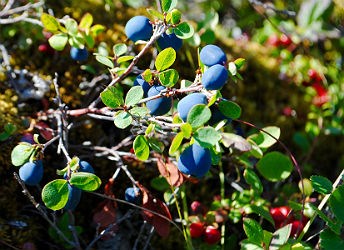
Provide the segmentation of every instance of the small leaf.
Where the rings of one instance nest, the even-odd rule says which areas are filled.
[[[97,190],[100,186],[101,185],[101,181],[99,177],[96,175],[92,173],[84,172],[76,172],[71,175],[70,184],[85,191],[93,191]]]
[[[229,148],[229,147],[233,148],[242,152],[246,152],[251,150],[252,148],[251,144],[245,139],[242,137],[238,135],[231,133],[222,133],[222,142],[225,147]]]
[[[91,26],[93,22],[93,16],[89,13],[85,13],[87,14],[84,14],[80,22],[79,27],[81,29],[87,30],[90,29]]]
[[[202,104],[196,104],[198,105],[194,105],[189,112],[187,118],[187,122],[193,127],[191,128],[196,128],[201,126],[205,124],[211,117],[211,112],[209,108],[206,105]]]
[[[154,133],[155,129],[155,125],[156,127],[155,123],[150,123],[145,132],[145,136],[146,134],[147,136],[151,134],[152,133]]]
[[[170,23],[176,25],[176,24],[180,23],[181,18],[182,14],[178,9],[173,9],[172,11],[167,14],[166,19],[167,23]]]
[[[148,108],[144,107],[132,107],[134,108],[130,109],[129,113],[134,116],[139,116],[137,117],[143,118],[148,115],[150,111],[149,110]]]
[[[165,145],[159,140],[157,138],[151,137],[152,138],[148,138],[148,144],[150,148],[156,152],[161,153],[163,152]]]
[[[159,171],[162,176],[164,176],[169,185],[176,187],[178,187],[182,185],[186,180],[186,179],[182,173],[178,170],[177,166],[170,161],[167,156],[166,158],[161,155],[155,154],[155,156],[157,160],[157,166]]]
[[[312,183],[312,185],[315,191],[322,194],[329,194],[332,192],[333,186],[332,182],[328,179],[326,177],[313,175],[310,179]]]
[[[275,144],[277,142],[276,139],[279,139],[280,135],[281,132],[279,127],[274,126],[270,126],[268,127],[264,127],[260,133],[250,137],[250,139],[251,139],[256,142],[257,145],[261,148],[268,148]],[[267,133],[263,132],[266,131]]]
[[[202,147],[209,148],[216,145],[215,144],[222,138],[220,132],[215,130],[213,127],[207,126],[208,127],[203,127],[198,129],[195,133],[193,137]]]
[[[249,169],[245,169],[244,173],[244,177],[246,181],[252,188],[254,190],[259,194],[261,194],[263,191],[263,186],[259,178],[253,170]]]
[[[150,82],[153,78],[153,75],[150,69],[146,69],[142,75],[142,76],[146,82]]]
[[[14,147],[11,153],[11,160],[13,165],[16,166],[21,166],[27,162],[29,161],[30,157],[33,153],[35,150],[35,149],[32,144],[26,143],[20,143],[20,144]]]
[[[71,35],[76,35],[78,32],[78,26],[77,22],[73,19],[72,18],[68,18],[65,23],[65,28],[66,26],[67,32]]]
[[[343,249],[344,249],[344,240],[339,236],[334,233],[329,229],[325,229],[324,231],[320,233],[320,249],[328,250]]]
[[[186,22],[181,22],[174,30],[174,32],[177,37],[181,39],[187,39],[192,37],[194,33],[194,29],[191,25]]]
[[[169,68],[173,64],[176,59],[176,53],[174,49],[170,47],[161,51],[158,55],[155,62],[155,66],[158,71],[162,71]]]
[[[162,85],[166,87],[173,87],[177,82],[179,78],[179,76],[178,71],[177,71],[174,69],[169,69],[167,70],[162,72],[158,74],[159,79]]]
[[[241,115],[241,109],[239,105],[231,101],[225,100],[221,100],[223,101],[219,102],[218,107],[222,114],[229,118],[234,119],[238,119]]]
[[[261,206],[251,205],[251,209],[253,213],[257,214],[262,217],[268,221],[273,225],[274,225],[274,222],[272,217],[268,209],[265,208]]]
[[[153,17],[155,17],[160,20],[163,20],[164,18],[163,14],[162,14],[156,10],[152,8],[148,8],[146,9],[149,14]]]
[[[246,61],[244,58],[239,58],[234,61],[235,65],[238,70],[243,66],[244,66],[244,65]]]
[[[161,3],[161,5],[163,12],[167,12],[166,13],[170,11],[176,7],[178,2],[178,0],[162,0]]]
[[[58,51],[62,51],[67,43],[68,41],[68,35],[63,33],[60,33],[56,34],[51,37],[50,37],[48,41],[51,47]]]
[[[102,92],[101,92],[100,96],[103,103],[107,106],[111,108],[116,108],[124,104],[123,95],[122,91],[120,89],[113,86],[111,86]]]
[[[252,219],[248,218],[244,218],[243,221],[243,227],[245,232],[247,236],[249,241],[255,243],[259,245],[263,242],[264,238],[264,233],[262,228],[260,224],[256,221]]]
[[[327,226],[334,232],[339,235],[341,230],[342,222],[337,221],[337,220],[334,222],[329,218],[320,210],[317,207],[310,203],[308,203],[311,209],[313,209],[319,216],[322,220],[326,222]]]
[[[114,116],[114,122],[115,126],[121,129],[123,129],[131,125],[133,120],[132,116],[128,113],[128,112],[120,110],[122,111],[117,111]]]
[[[69,191],[68,186],[68,182],[65,180],[61,179],[57,179],[50,182],[45,185],[42,191],[42,199],[46,206],[51,209],[54,210],[58,210],[63,208],[66,204],[68,200]]]
[[[144,93],[142,87],[140,86],[133,86],[128,92],[126,96],[125,103],[125,105],[129,107],[134,105],[138,103],[142,98]]]
[[[249,239],[246,239],[240,242],[241,247],[240,250],[264,250],[264,248],[259,245],[256,244],[251,242]]]
[[[292,224],[289,224],[277,230],[273,235],[272,239],[270,243],[269,250],[278,250],[287,242],[289,237],[291,233]]]
[[[342,222],[344,222],[344,208],[343,210],[344,204],[344,185],[342,185],[335,189],[329,199],[329,205],[333,213],[336,217],[336,218]]]
[[[96,58],[96,60],[102,64],[106,65],[107,67],[112,68],[114,67],[114,65],[111,59],[110,60],[107,56],[97,55]]]
[[[127,45],[122,43],[118,44],[117,44],[113,46],[113,51],[115,56],[118,57],[125,54],[127,51]]]
[[[191,137],[192,131],[192,126],[188,123],[183,123],[180,128],[182,133],[183,133],[184,137],[188,139]]]
[[[56,18],[46,13],[42,13],[41,17],[41,21],[44,27],[47,31],[54,32],[58,31],[60,25]]]
[[[117,59],[117,63],[120,64],[124,62],[126,62],[131,60],[135,57],[133,56],[122,56],[118,58]]]
[[[79,169],[79,165],[80,159],[76,156],[74,156],[69,163],[69,165],[72,171],[75,171]]]
[[[289,177],[293,168],[293,166],[291,160],[285,155],[281,153],[276,151],[277,152],[271,152],[265,155],[259,160],[257,164],[257,168],[260,174],[265,178],[270,181],[275,182],[283,180]]]
[[[133,145],[134,151],[137,158],[143,161],[147,160],[149,157],[150,151],[147,139],[142,135],[138,135],[135,139]]]
[[[183,132],[179,132],[174,138],[171,143],[169,150],[169,154],[172,155],[178,150],[184,138],[184,136]]]
[[[5,132],[10,135],[14,134],[15,133],[17,129],[16,125],[15,125],[11,123],[7,123],[4,127]]]
[[[99,34],[105,30],[105,26],[98,24],[97,24],[93,26],[92,25],[91,30],[92,34],[95,36],[99,35]]]

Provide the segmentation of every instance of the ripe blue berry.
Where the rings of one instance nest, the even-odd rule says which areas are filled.
[[[188,114],[194,105],[201,104],[207,104],[207,98],[204,94],[200,93],[193,93],[186,96],[180,100],[177,106],[177,108],[180,118],[185,122],[187,119]]]
[[[125,200],[132,203],[139,204],[140,202],[140,190],[137,188],[130,187],[125,190]]]
[[[95,174],[93,173],[95,172],[92,166],[86,161],[79,161],[79,168],[80,166],[79,171],[82,172],[86,172]]]
[[[227,60],[226,55],[222,50],[221,48],[215,45],[207,45],[201,50],[200,55],[200,59],[203,64],[207,66],[212,66],[216,64],[221,64],[221,65],[225,64]]]
[[[169,47],[173,47],[172,48],[177,51],[181,48],[183,43],[182,39],[178,38],[174,33],[169,34],[165,33],[161,35],[161,36],[157,41],[157,43],[161,50],[165,49]]]
[[[172,98],[170,97],[161,97],[148,101],[146,104],[147,108],[150,110],[150,114],[155,116],[162,115],[166,114],[171,108],[172,104]],[[160,85],[158,86],[155,85],[150,88],[147,95],[150,97],[157,95],[163,90],[165,89],[165,87]]]
[[[25,184],[32,186],[37,185],[41,180],[43,176],[43,165],[41,160],[37,160],[33,162],[28,162],[21,166],[19,170],[19,175]]]
[[[153,28],[148,18],[144,16],[135,16],[128,21],[125,27],[125,33],[129,39],[135,42],[139,40],[149,40],[152,35]]]
[[[217,90],[221,88],[226,82],[228,78],[228,73],[227,69],[224,66],[217,64],[213,66],[212,66],[205,71],[202,77],[202,84],[206,90]]]
[[[178,169],[183,173],[187,175],[191,175],[197,177],[202,177],[207,173],[211,166],[211,154],[209,150],[209,149],[204,148],[199,145],[196,143],[194,143],[183,151],[178,161]]]
[[[81,199],[82,190],[76,187],[72,186],[68,184],[69,193],[68,198],[68,200],[64,208],[64,209],[69,210],[74,210],[79,203]]]
[[[133,86],[141,86],[144,92],[144,97],[147,97],[147,94],[151,86],[150,84],[143,79],[142,75],[138,75],[134,81]]]
[[[83,61],[87,60],[88,56],[88,52],[86,48],[80,49],[81,48],[72,47],[70,51],[70,55],[73,60],[78,61]]]

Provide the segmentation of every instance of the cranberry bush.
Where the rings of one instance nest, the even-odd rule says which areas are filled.
[[[90,249],[98,242],[112,237],[121,230],[121,222],[129,221],[134,224],[140,214],[141,229],[131,247],[136,249],[144,240],[142,233],[149,223],[150,236],[155,232],[164,239],[172,233],[184,240],[186,249],[301,249],[313,249],[317,244],[323,249],[340,249],[343,244],[342,235],[344,192],[342,183],[343,171],[333,183],[326,177],[314,174],[309,179],[303,178],[301,168],[290,149],[280,139],[282,131],[276,126],[259,127],[241,119],[242,109],[234,98],[225,93],[228,83],[243,80],[240,73],[245,67],[245,59],[241,58],[230,60],[221,46],[211,44],[201,45],[194,55],[198,60],[193,78],[187,78],[178,72],[178,57],[182,57],[182,46],[186,43],[194,43],[197,32],[191,22],[185,20],[176,0],[159,0],[157,9],[148,8],[145,16],[141,14],[130,18],[123,29],[128,40],[114,44],[111,51],[104,49],[111,47],[100,37],[107,27],[93,23],[93,16],[87,12],[79,21],[69,17],[60,19],[48,13],[40,13],[39,23],[44,27],[52,54],[68,50],[71,58],[79,63],[86,63],[93,55],[98,63],[105,67],[111,79],[87,105],[77,108],[70,108],[64,103],[60,89],[62,84],[57,73],[52,82],[55,95],[51,108],[36,113],[33,125],[40,128],[40,135],[35,133],[29,141],[26,137],[14,147],[11,154],[11,161],[20,173],[14,175],[27,196],[50,226],[49,232],[52,240],[66,248]],[[113,145],[91,145],[87,143],[71,147],[69,133],[78,129],[75,124],[81,116],[98,122],[111,121],[113,126],[124,134],[125,138]],[[93,239],[83,238],[82,229],[73,222],[81,197],[91,195],[103,198],[93,216],[96,234]],[[313,99],[314,108],[321,108],[329,101],[322,74],[307,65],[306,73],[309,80],[305,85],[313,88],[320,100]],[[100,175],[102,167],[85,161],[78,150],[114,162],[111,177]],[[277,48],[282,58],[282,49],[294,46],[294,41],[286,34],[270,36],[266,43]],[[66,158],[54,175],[42,178],[52,160],[49,154],[51,147]],[[153,165],[155,176],[145,184],[134,171],[136,165]],[[131,184],[119,195],[115,186],[121,172]],[[16,126],[10,123],[4,127],[1,139],[6,140],[16,133]],[[290,188],[287,183],[294,170],[299,181],[297,190]],[[285,70],[286,64],[300,59],[285,56],[287,52],[283,54],[281,71]],[[30,196],[31,186],[43,186],[40,196]],[[249,127],[252,131],[246,136],[236,129],[237,124]],[[127,212],[121,216],[115,214],[122,205]],[[40,47],[43,52],[48,52],[48,48]],[[204,185],[209,192],[201,192]],[[144,166],[140,171],[149,171]],[[51,218],[57,214],[59,219]],[[98,191],[101,186],[105,191]]]

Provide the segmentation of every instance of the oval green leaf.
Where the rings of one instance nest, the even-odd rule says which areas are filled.
[[[226,100],[221,100],[223,101],[219,102],[218,107],[222,114],[229,118],[234,119],[238,119],[241,115],[241,108],[239,105],[234,102]]]
[[[184,136],[183,132],[179,132],[174,138],[171,143],[169,150],[169,154],[172,155],[177,151],[181,144],[183,140]]]
[[[120,64],[124,62],[132,60],[134,57],[135,56],[122,56],[118,58],[117,59],[117,63]]]
[[[21,166],[27,162],[28,160],[29,162],[30,157],[34,151],[35,149],[31,144],[27,143],[20,143],[20,144],[14,147],[11,153],[11,161],[14,166]]]
[[[50,37],[48,41],[51,47],[58,51],[62,51],[67,43],[68,41],[68,35],[63,33],[58,33],[60,34],[56,34],[51,37]]]
[[[194,29],[191,25],[186,22],[181,22],[174,30],[174,32],[178,38],[183,39],[187,39],[192,37],[194,33]]]
[[[244,172],[244,177],[246,181],[252,188],[254,190],[259,194],[261,194],[263,191],[263,186],[259,178],[256,173],[252,170],[250,169],[246,169]]]
[[[198,129],[195,133],[193,137],[202,147],[209,148],[215,146],[215,144],[222,138],[220,132],[215,130],[213,127],[207,126],[208,127],[203,127]]]
[[[114,116],[114,122],[115,126],[121,129],[123,129],[131,125],[131,124],[133,120],[132,116],[128,112],[124,111],[121,110],[121,111],[116,112]]]
[[[321,176],[317,176],[313,175],[310,179],[312,183],[312,185],[315,191],[322,194],[329,194],[332,192],[333,186],[332,182],[328,179],[325,177]]]
[[[122,91],[120,89],[113,86],[111,86],[102,92],[101,92],[100,96],[103,103],[107,106],[111,108],[116,108],[124,104],[123,95]]]
[[[68,200],[69,191],[68,187],[68,183],[66,180],[62,179],[57,179],[50,182],[45,185],[42,191],[42,199],[46,206],[51,209],[54,210],[58,210],[63,208],[66,204]]]
[[[148,115],[150,111],[149,110],[147,107],[136,107],[138,106],[134,107],[130,110],[130,114],[134,116],[138,116],[138,117],[142,118]]]
[[[264,156],[259,160],[257,164],[257,168],[260,174],[265,178],[270,181],[275,182],[283,180],[289,177],[293,168],[293,165],[289,157],[279,152],[270,152]]]
[[[118,57],[125,54],[127,51],[127,45],[122,43],[118,44],[117,44],[113,46],[113,51],[115,56]]]
[[[161,5],[163,12],[168,12],[170,11],[177,6],[178,0],[162,0],[161,3]]]
[[[94,191],[100,187],[101,183],[101,181],[99,177],[92,173],[84,172],[76,172],[71,175],[70,184],[85,191]]]
[[[174,49],[170,47],[161,51],[158,55],[155,62],[155,66],[158,71],[162,71],[170,67],[174,62],[176,58],[176,53]]]
[[[78,32],[78,26],[77,22],[73,19],[72,18],[68,18],[65,23],[65,28],[66,26],[67,32],[71,35],[76,35]]]
[[[114,65],[111,59],[110,60],[107,56],[97,55],[96,58],[97,61],[102,64],[108,66],[106,67],[113,68],[114,66]]]
[[[177,82],[179,78],[179,76],[178,71],[177,71],[174,69],[168,69],[168,70],[161,72],[158,76],[160,81],[163,86],[168,87],[173,87]]]
[[[80,22],[79,27],[82,29],[86,30],[90,29],[91,26],[93,22],[93,16],[89,13],[85,13],[87,14],[84,14]]]
[[[273,235],[272,239],[270,243],[269,250],[278,250],[287,242],[291,232],[292,224],[289,224],[277,230]]]
[[[330,197],[329,201],[329,205],[336,218],[342,222],[344,222],[344,185],[342,185],[335,189]]]
[[[125,105],[129,107],[134,105],[138,103],[142,98],[144,93],[142,87],[140,86],[133,86],[128,92],[126,96],[125,103]]]
[[[42,13],[41,17],[41,21],[44,27],[47,31],[54,32],[58,31],[60,25],[56,18],[46,13]]]
[[[147,160],[149,157],[150,151],[147,139],[142,135],[140,135],[136,137],[133,144],[134,151],[137,158],[143,161]]]
[[[151,16],[160,20],[163,20],[164,18],[163,14],[162,14],[156,10],[152,8],[148,8],[146,9],[147,11]]]
[[[249,241],[255,243],[259,245],[263,242],[264,238],[264,233],[262,228],[260,224],[256,221],[252,219],[248,218],[244,218],[243,221],[243,228],[246,234]]]
[[[187,122],[193,127],[191,128],[196,128],[201,126],[205,124],[211,117],[211,112],[209,108],[206,105],[202,104],[196,104],[198,105],[194,105],[189,112],[187,118]]]
[[[279,127],[274,126],[270,126],[262,129],[264,131],[262,131],[258,134],[251,136],[250,139],[251,139],[261,148],[268,148],[275,144],[278,141],[275,139],[279,139],[281,132]]]

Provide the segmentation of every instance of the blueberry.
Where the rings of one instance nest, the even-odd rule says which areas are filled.
[[[161,97],[148,101],[147,101],[146,105],[149,110],[150,110],[150,114],[155,116],[162,115],[166,114],[171,108],[172,104],[172,98],[170,97]],[[147,94],[149,98],[150,97],[157,95],[163,90],[165,89],[165,87],[160,85],[159,86],[155,85],[150,88]]]
[[[228,78],[228,73],[227,69],[224,66],[217,64],[213,66],[212,66],[205,71],[202,77],[202,83],[205,89],[210,90],[217,90],[221,88],[226,82]]]
[[[139,204],[141,199],[140,190],[137,188],[130,187],[125,190],[125,200],[132,203]]]
[[[222,50],[221,48],[215,45],[207,45],[201,50],[200,55],[200,59],[203,64],[208,66],[212,66],[216,64],[221,64],[221,65],[225,64],[227,60],[226,55]]]
[[[80,166],[79,171],[82,172],[86,172],[94,174],[95,171],[94,170],[92,166],[86,161],[79,161],[79,168]]]
[[[79,203],[81,199],[82,190],[76,187],[72,186],[69,183],[68,185],[69,192],[68,199],[68,200],[64,208],[64,209],[69,210],[74,210]]]
[[[209,149],[204,148],[199,145],[195,143],[185,149],[180,156],[178,162],[178,169],[183,173],[187,175],[191,175],[197,177],[202,177],[207,173],[211,166],[211,154],[209,150]]]
[[[142,75],[138,75],[134,81],[134,84],[132,85],[137,86],[141,86],[144,92],[144,97],[147,97],[147,94],[151,86],[150,86],[148,82],[147,82],[143,79]]]
[[[226,124],[231,122],[232,121],[231,119],[226,117],[219,109],[216,105],[212,105],[210,108],[212,114],[210,120],[209,119],[208,124],[212,126],[223,120],[226,120]]]
[[[41,160],[37,160],[33,162],[28,162],[21,166],[19,170],[19,175],[25,184],[32,186],[37,185],[41,180],[43,176],[43,165]]]
[[[139,40],[149,40],[152,35],[153,29],[151,24],[148,18],[144,16],[135,16],[128,21],[125,27],[125,33],[129,39],[135,42]]]
[[[185,122],[187,119],[188,114],[194,105],[201,104],[207,104],[207,98],[204,94],[200,93],[193,93],[186,96],[180,100],[177,106],[177,108],[180,118]]]
[[[88,52],[86,48],[80,49],[81,48],[72,47],[70,51],[70,55],[73,60],[78,61],[83,61],[87,60],[88,56]]]
[[[172,48],[177,51],[181,48],[183,43],[182,39],[178,38],[174,33],[169,34],[165,33],[161,35],[161,36],[157,41],[157,43],[161,50],[165,49],[169,47],[173,47]]]

